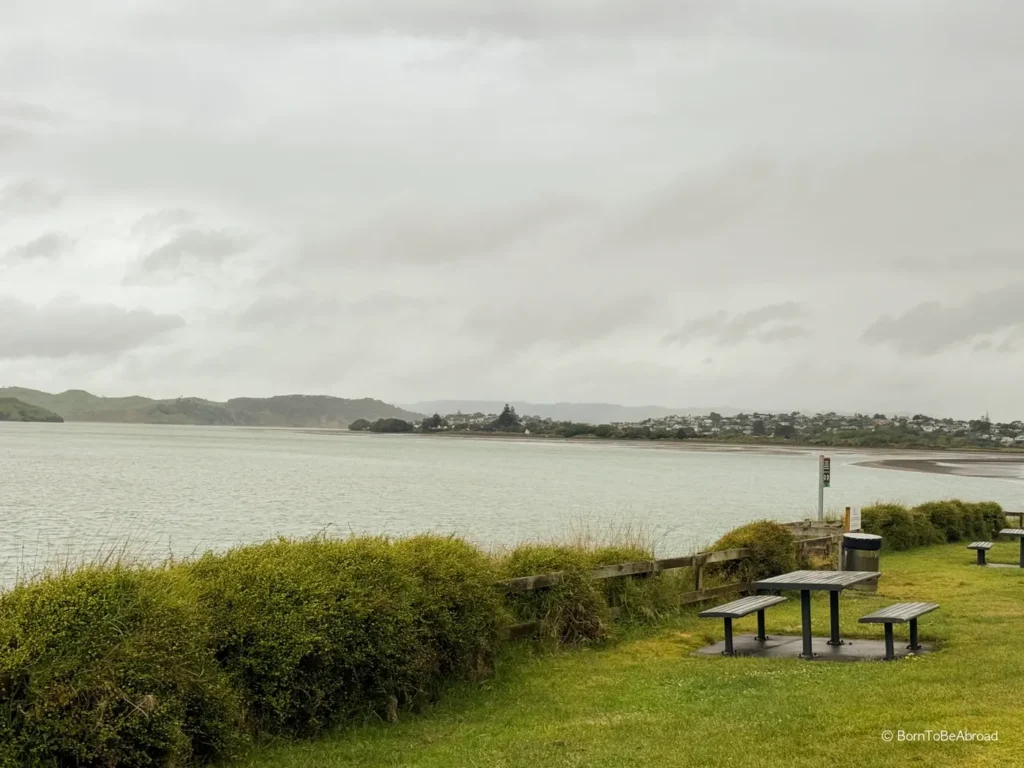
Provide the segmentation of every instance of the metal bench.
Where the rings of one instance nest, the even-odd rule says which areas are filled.
[[[762,642],[766,641],[764,612],[766,608],[785,602],[787,598],[781,596],[763,595],[756,595],[743,598],[703,611],[698,616],[702,618],[724,618],[725,642],[724,656],[734,656],[732,620],[744,617],[756,611],[757,615],[757,634],[755,639]]]
[[[982,566],[986,565],[986,552],[993,547],[993,543],[986,541],[975,541],[966,546],[970,550],[976,550],[977,556],[977,565]]]
[[[906,647],[911,650],[919,650],[917,618],[937,609],[939,605],[934,603],[920,602],[895,604],[858,619],[860,623],[884,623],[886,660],[895,660],[893,632],[893,623],[910,623],[910,644]]]

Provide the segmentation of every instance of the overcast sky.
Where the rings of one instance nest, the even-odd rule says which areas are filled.
[[[123,395],[232,397],[302,392],[406,402],[438,398],[560,400],[769,409],[909,410],[946,415],[1024,418],[1024,7],[1020,0],[775,0],[765,3],[675,0],[306,0],[183,0],[157,5],[124,0],[3,0],[0,4],[0,384]]]

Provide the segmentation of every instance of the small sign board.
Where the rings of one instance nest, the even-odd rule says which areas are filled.
[[[849,531],[853,532],[860,531],[862,526],[861,513],[861,508],[856,507],[851,509]]]
[[[856,532],[861,530],[862,523],[861,516],[861,508],[855,508],[847,507],[845,512],[844,521],[844,532]]]
[[[826,488],[830,487],[830,458],[825,456],[822,460],[822,485]]]

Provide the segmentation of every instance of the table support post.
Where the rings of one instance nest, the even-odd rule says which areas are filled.
[[[768,639],[766,635],[765,624],[765,613],[763,609],[757,612],[757,637],[755,638],[757,641],[764,642]]]
[[[1024,569],[1024,535],[1020,539],[1020,567]]]
[[[977,563],[980,567],[986,565],[986,551],[982,548],[977,549]]]
[[[915,651],[920,649],[918,634],[918,626],[917,619],[916,618],[909,620],[910,639],[910,643],[907,648]]]
[[[829,594],[830,608],[830,638],[827,645],[837,646],[842,645],[843,641],[840,638],[839,621],[839,592],[836,590],[830,590]]]
[[[801,590],[802,633],[802,639],[803,653],[800,655],[804,658],[813,658],[813,650],[811,630],[811,595],[810,590]]]
[[[732,618],[724,618],[725,640],[725,646],[724,655],[729,656],[734,656],[734,646],[733,639]]]
[[[890,622],[884,624],[885,638],[885,660],[895,660],[893,624]]]

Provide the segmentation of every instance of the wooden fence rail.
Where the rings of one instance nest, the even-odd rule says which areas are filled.
[[[688,556],[649,561],[640,561],[601,566],[590,571],[589,578],[595,580],[644,575],[685,568],[692,568],[694,573],[694,590],[680,595],[679,605],[685,605],[700,602],[729,593],[749,591],[749,582],[738,582],[707,588],[703,585],[705,567],[713,564],[748,559],[752,553],[748,548],[734,549],[700,553]],[[494,586],[508,595],[552,587],[564,578],[562,571],[503,580]],[[826,536],[800,540],[796,543],[803,550],[829,552],[842,536],[834,534]],[[517,638],[529,636],[539,631],[544,624],[541,619],[510,626],[510,638]],[[617,616],[619,612],[616,607],[612,607],[612,616]]]

